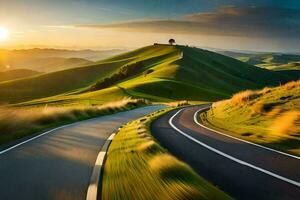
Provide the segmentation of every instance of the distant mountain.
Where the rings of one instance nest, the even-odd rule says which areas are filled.
[[[81,58],[71,58],[53,57],[49,57],[47,58],[39,58],[31,60],[28,60],[27,64],[26,65],[31,67],[27,67],[27,68],[32,69],[34,69],[45,72],[51,72],[68,69],[78,67],[86,66],[94,64],[94,62]]]
[[[201,49],[182,46],[158,45],[153,45],[142,48],[101,61],[94,65],[50,73],[42,74],[42,75],[0,84],[0,101],[15,103],[31,101],[29,104],[69,103],[84,102],[86,103],[94,101],[98,103],[105,102],[112,100],[121,99],[125,97],[144,98],[155,101],[193,100],[204,101],[211,101],[229,97],[234,93],[246,89],[251,89],[262,88],[266,86],[278,85],[295,78],[288,75],[253,66],[235,59],[209,51]]]
[[[93,62],[99,60],[118,54],[122,52],[122,50],[105,50],[101,51],[85,50],[75,51],[77,50],[71,50],[49,49],[26,49],[24,50],[0,50],[0,71],[8,69],[25,69],[23,68],[34,70],[36,71],[49,72],[83,66],[93,64]]]
[[[1,72],[0,73],[0,82],[13,80],[16,79],[24,78],[32,76],[41,74],[42,73],[26,69],[17,69],[15,70],[9,70]]]
[[[300,70],[300,55],[298,54],[294,54],[272,53],[248,53],[229,51],[219,51],[221,54],[232,57],[249,64],[268,69],[277,71],[288,70]],[[298,73],[300,72],[296,72],[294,73]]]

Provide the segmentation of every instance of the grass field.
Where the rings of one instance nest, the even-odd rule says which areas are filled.
[[[66,124],[71,123],[82,120],[104,115],[112,114],[117,112],[129,110],[137,107],[149,104],[143,100],[137,100],[126,99],[117,102],[113,102],[100,106],[89,106],[55,107],[42,107],[24,108],[0,107],[0,145],[23,137],[43,131],[47,129],[57,127]]]
[[[22,105],[51,104],[57,105],[66,104],[101,104],[109,101],[121,99],[125,97],[140,98],[145,98],[152,101],[165,102],[181,100],[210,101],[214,101],[220,99],[229,98],[232,94],[241,90],[262,88],[267,85],[272,86],[289,81],[296,77],[278,73],[246,64],[237,60],[212,52],[200,49],[183,46],[157,45],[152,45],[113,57],[96,63],[95,65],[67,70],[43,75],[37,77],[8,82],[4,84],[0,84],[0,101],[11,103],[18,103]],[[119,80],[110,87],[95,91],[87,90],[98,81],[110,76],[118,71],[123,66],[135,64],[136,63],[142,63],[144,68],[138,73]]]
[[[122,128],[115,137],[109,149],[105,165],[102,186],[102,200],[109,200],[114,199],[131,200],[179,200],[226,199],[231,199],[230,197],[196,174],[189,166],[178,160],[161,147],[151,135],[149,127],[152,120],[171,109],[171,108],[159,111],[142,118],[129,123]]]
[[[300,80],[288,83],[279,87],[271,88],[264,88],[263,90],[255,91],[248,90],[235,94],[231,99],[218,102],[213,104],[212,108],[208,112],[201,115],[201,118],[204,124],[216,129],[220,130],[241,138],[288,152],[300,155]]]

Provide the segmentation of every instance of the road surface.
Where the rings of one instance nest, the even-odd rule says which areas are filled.
[[[192,106],[181,109],[174,110],[161,117],[153,123],[151,127],[153,134],[164,147],[177,157],[187,163],[200,175],[236,199],[251,200],[255,199],[270,200],[300,200],[300,158],[286,155],[236,139],[226,136],[200,126],[194,119],[194,115],[198,110],[208,106]]]
[[[71,125],[51,132],[38,138],[5,152],[0,153],[0,199],[7,200],[85,200],[91,176],[98,153],[107,138],[114,131],[123,124],[137,118],[162,108],[162,106],[150,106],[128,111],[75,123]]]

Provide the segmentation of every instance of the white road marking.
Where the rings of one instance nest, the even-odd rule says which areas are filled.
[[[106,141],[98,155],[96,160],[95,164],[90,181],[90,182],[87,193],[86,200],[97,200],[98,190],[99,180],[100,180],[102,168],[104,167],[104,164],[108,148],[115,135],[115,133],[114,133],[110,135],[110,136]]]
[[[298,182],[279,175],[269,171],[256,166],[241,160],[229,155],[214,148],[198,140],[184,132],[178,128],[173,124],[173,119],[184,109],[182,109],[178,111],[169,119],[169,123],[171,127],[184,136],[194,142],[204,147],[213,152],[231,160],[242,165],[246,166],[276,178],[291,184],[296,186],[300,187],[300,183]]]
[[[111,134],[109,138],[107,139],[109,140],[113,140],[113,139],[115,135],[116,134]]]
[[[203,109],[199,109],[196,113],[195,111],[194,117],[194,121],[197,125],[201,126],[201,127],[214,132],[221,135],[231,138],[236,140],[241,141],[245,143],[253,145],[264,149],[267,150],[277,153],[294,158],[300,160],[300,157],[298,156],[293,155],[280,151],[264,146],[248,141],[232,136],[226,134],[215,130],[207,127],[202,124],[198,121],[198,113],[207,109],[208,108],[201,108]]]
[[[74,124],[69,124],[67,125],[61,126],[50,130],[36,136],[22,142],[8,148],[4,150],[0,151],[0,155],[1,155],[10,151],[22,145],[34,140],[50,133],[57,130],[68,127]]]

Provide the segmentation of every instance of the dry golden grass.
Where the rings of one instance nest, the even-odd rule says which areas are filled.
[[[265,105],[263,101],[259,101],[255,103],[251,106],[252,114],[261,114],[265,113],[264,105]]]
[[[149,154],[153,153],[154,154],[160,151],[161,151],[161,147],[155,142],[152,140],[145,142],[138,146],[138,151],[140,151],[146,153],[151,153]],[[144,132],[143,135],[140,135],[144,138],[143,136],[147,136],[146,132],[145,134]]]
[[[126,110],[136,107],[140,105],[146,105],[147,101],[141,100],[124,99],[124,100],[113,102],[99,106],[89,106],[55,107],[33,107],[29,108],[11,107],[4,106],[0,107],[0,144],[6,142],[23,137],[32,133],[33,133],[64,124],[77,121],[94,117],[102,115],[114,113],[119,111]]]
[[[267,87],[259,91],[247,91],[241,92],[233,96],[233,98],[225,101],[221,101],[213,104],[212,108],[206,112],[200,115],[201,119],[204,124],[213,128],[232,135],[276,149],[299,155],[300,149],[300,80],[296,81],[292,81],[278,87],[270,88]]]
[[[244,91],[234,94],[232,98],[231,99],[231,103],[235,105],[241,104],[253,99],[257,98],[260,95],[256,92],[258,91],[249,90],[245,90],[247,91]]]
[[[272,135],[273,136],[277,138],[285,137],[293,135],[297,135],[300,134],[300,111],[289,111],[284,113],[276,119],[274,121],[270,128],[270,132]]]
[[[166,105],[174,107],[177,107],[189,105],[191,104],[187,101],[185,100],[183,101],[178,101],[166,103]]]
[[[293,81],[289,82],[282,86],[284,87],[284,88],[289,90],[290,89],[294,89],[292,88],[299,87],[300,85],[300,79],[296,81]]]
[[[218,107],[219,106],[224,105],[231,102],[231,99],[226,99],[228,100],[223,100],[215,102],[212,104],[211,108],[213,111],[213,109]]]
[[[266,94],[271,92],[272,90],[272,88],[268,87],[263,88],[262,90],[258,91],[258,94]]]
[[[283,110],[279,108],[275,108],[273,109],[269,112],[267,114],[268,116],[273,117],[279,115],[282,111]]]

